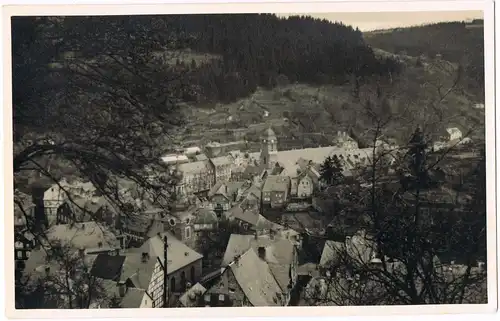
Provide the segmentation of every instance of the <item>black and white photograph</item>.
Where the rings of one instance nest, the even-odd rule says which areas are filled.
[[[494,118],[494,106],[485,76],[485,19],[483,10],[399,12],[317,12],[313,12],[226,13],[74,14],[12,15],[9,19],[9,62],[11,106],[6,112],[12,124],[6,135],[10,145],[5,187],[13,186],[5,216],[9,216],[5,256],[12,268],[12,306],[16,311],[58,309],[131,309],[267,307],[327,307],[485,305],[492,303],[490,278],[495,278],[496,257],[489,252],[489,233],[495,233],[495,165],[494,128],[488,117]]]

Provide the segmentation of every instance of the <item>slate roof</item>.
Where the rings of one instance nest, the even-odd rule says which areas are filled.
[[[273,239],[266,235],[259,236],[256,238],[252,235],[246,235],[232,234],[229,240],[223,260],[221,265],[230,265],[238,255],[242,255],[251,249],[257,251],[259,247],[264,247],[266,252],[266,262],[282,290],[286,290],[289,283],[289,271],[294,259],[294,244],[289,240],[283,238],[277,237]]]
[[[108,308],[110,299],[114,297],[120,299],[120,304],[121,308],[140,308],[143,299],[146,292],[144,289],[132,288],[128,288],[123,298],[120,298],[119,293],[118,288],[117,282],[109,280],[102,280],[102,284],[106,293],[106,297],[104,301],[101,305],[101,308]]]
[[[208,165],[207,161],[195,161],[197,162],[192,162],[180,164],[178,164],[178,170],[184,173],[188,173],[192,174],[201,173],[208,170]]]
[[[282,290],[271,272],[269,265],[258,257],[257,253],[252,249],[251,249],[242,254],[237,263],[235,262],[230,265],[230,268],[236,280],[249,302],[254,306],[281,306],[281,296]]]
[[[164,256],[163,252],[164,248],[163,243],[163,237],[166,235],[168,239],[168,246],[167,253],[168,257],[167,268],[167,274],[170,274],[202,258],[203,256],[187,246],[179,240],[172,234],[169,232],[165,232],[154,236],[149,239],[139,248],[131,250],[140,253],[144,252],[149,253],[150,257],[157,256],[163,264],[164,260]]]
[[[218,182],[210,189],[208,193],[208,197],[210,198],[217,194],[223,195],[224,197],[228,198],[228,195],[226,195],[224,185],[225,187],[224,182]]]
[[[262,189],[263,192],[286,192],[290,183],[290,179],[289,177],[273,175],[269,175],[266,180]]]
[[[234,218],[250,224],[254,226],[256,226],[259,219],[259,213],[251,210],[243,210],[240,206],[236,206],[227,211],[226,213],[226,217],[229,218]]]
[[[195,224],[214,224],[218,222],[218,218],[215,212],[209,209],[201,209],[196,213],[196,217],[194,221]]]
[[[226,165],[230,165],[234,162],[233,161],[232,157],[228,155],[229,156],[221,156],[213,158],[210,159],[216,168],[217,167]]]
[[[115,235],[102,225],[91,220],[90,222],[76,223],[72,226],[71,224],[66,224],[56,225],[52,227],[47,231],[47,235],[50,240],[60,240],[61,243],[69,245],[76,249],[81,248],[98,248],[101,242],[103,247],[119,247],[119,243]]]
[[[369,263],[370,261],[376,253],[376,244],[367,236],[362,231],[358,231],[352,236],[344,242],[338,242],[330,240],[326,241],[322,253],[320,261],[320,265],[325,266],[340,259],[340,255],[344,253],[350,256],[351,259],[360,263]]]
[[[119,281],[121,277],[122,271],[122,267],[125,260],[125,256],[117,255],[99,254],[95,260],[91,269],[91,275],[102,279],[115,281]]]

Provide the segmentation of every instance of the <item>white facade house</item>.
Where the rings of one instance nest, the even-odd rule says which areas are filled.
[[[462,133],[458,128],[454,127],[452,128],[447,128],[446,130],[448,134],[448,140],[450,141],[461,140],[463,136],[462,137]]]

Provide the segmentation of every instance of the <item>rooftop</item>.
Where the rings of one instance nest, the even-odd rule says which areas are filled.
[[[197,162],[192,162],[180,164],[178,164],[178,170],[184,173],[188,173],[193,174],[204,172],[204,171],[208,170],[208,165],[207,161],[195,161]]]
[[[294,259],[294,244],[289,240],[276,235],[274,239],[267,235],[253,236],[255,235],[246,235],[232,234],[229,240],[223,260],[221,265],[229,265],[236,259],[251,249],[258,251],[260,247],[265,249],[265,262],[267,263],[272,274],[277,281],[280,287],[285,291],[289,283],[290,279],[289,271]]]
[[[180,297],[179,300],[182,306],[187,307],[196,307],[197,305],[197,299],[205,293],[206,291],[205,287],[204,287],[199,283],[197,283],[193,286]]]
[[[290,182],[290,178],[286,176],[270,175],[269,175],[266,180],[263,187],[262,191],[265,192],[286,192],[289,186]]]
[[[103,280],[102,283],[106,294],[106,298],[105,302],[100,306],[104,308],[110,307],[109,306],[111,298],[118,298],[120,303],[120,308],[126,308],[135,309],[141,307],[142,301],[146,292],[144,289],[132,288],[128,288],[125,293],[124,297],[120,297],[119,290],[116,282],[109,280]]]
[[[221,156],[213,158],[210,159],[214,165],[215,167],[226,165],[230,165],[234,162],[233,161],[232,157],[228,155],[229,156]]]
[[[151,257],[155,256],[159,258],[162,263],[164,262],[164,256],[163,252],[164,248],[163,239],[166,235],[168,240],[167,256],[168,254],[167,273],[170,274],[202,258],[203,256],[187,246],[179,240],[172,234],[169,232],[164,232],[149,239],[139,248],[131,250],[140,253],[144,252],[148,253]]]
[[[115,235],[102,225],[93,221],[88,222],[71,224],[56,225],[50,228],[47,232],[48,240],[59,240],[63,244],[65,244],[77,249],[80,248],[96,248],[100,245],[104,247],[119,247],[119,243]]]
[[[282,290],[274,277],[268,264],[259,258],[257,254],[253,249],[250,249],[239,257],[238,261],[233,263],[229,267],[241,289],[250,303],[254,306],[280,306],[282,298]]]

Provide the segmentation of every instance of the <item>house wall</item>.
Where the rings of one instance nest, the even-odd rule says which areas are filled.
[[[204,170],[198,173],[194,173],[184,172],[182,179],[177,189],[177,193],[180,195],[188,195],[208,190],[215,185],[215,172],[213,168],[209,166]]]
[[[66,201],[67,197],[66,193],[56,184],[51,187],[45,191],[43,200],[44,210],[48,220],[50,221],[49,217],[55,218],[57,214],[57,209]]]
[[[169,291],[175,293],[183,293],[185,289],[185,285],[182,284],[182,276],[184,272],[186,282],[190,282],[193,285],[197,283],[201,279],[202,275],[202,259],[200,259],[172,273],[168,273],[167,269],[168,279],[168,283]],[[192,277],[191,273],[192,267],[194,275]],[[171,288],[175,283],[175,289]]]
[[[459,131],[452,131],[452,133],[450,135],[450,140],[454,140],[461,139],[462,137],[462,133]]]
[[[276,206],[284,206],[286,203],[287,193],[285,192],[278,191],[274,191],[272,192],[271,193],[271,205]]]
[[[141,303],[139,308],[158,308],[158,306],[153,306],[153,301],[149,298],[147,294],[144,294],[144,296]]]
[[[271,202],[271,192],[263,192],[262,195],[262,202],[268,204]]]
[[[158,308],[163,307],[164,301],[163,303],[164,283],[164,272],[161,264],[158,260],[153,271],[152,277],[147,290],[148,294],[152,297],[154,301],[148,302],[152,300],[145,295],[146,299],[145,298],[145,303],[143,299],[143,304],[141,304],[141,308],[145,307]],[[147,305],[149,306],[142,306]]]
[[[68,204],[69,203],[63,203],[57,208],[56,215],[56,219],[55,224],[69,224],[73,219],[73,213],[70,208]]]
[[[221,182],[228,182],[231,177],[231,168],[232,164],[230,163],[226,164],[220,165],[215,168],[215,176],[216,174],[215,181],[216,183]]]
[[[227,268],[221,276],[218,281],[209,291],[210,292],[216,294],[228,294],[232,307],[251,307],[252,305],[248,301],[243,291],[236,280],[232,271],[230,268]]]
[[[303,198],[307,198],[311,196],[313,192],[313,184],[312,179],[308,176],[306,175],[299,180],[297,188],[297,196]]]
[[[194,221],[191,217],[189,224],[186,223],[188,222],[179,222],[178,220],[174,226],[168,225],[167,229],[171,231],[179,240],[188,246],[192,248],[194,248],[194,247],[196,243],[196,236],[193,221]]]
[[[292,178],[291,179],[291,188],[290,195],[293,196],[297,196],[298,194],[298,189],[299,179],[296,177]]]
[[[213,211],[216,208],[217,204],[220,204],[223,208],[226,211],[230,209],[231,207],[231,202],[227,198],[222,195],[218,194],[215,194],[211,199],[210,207]]]

